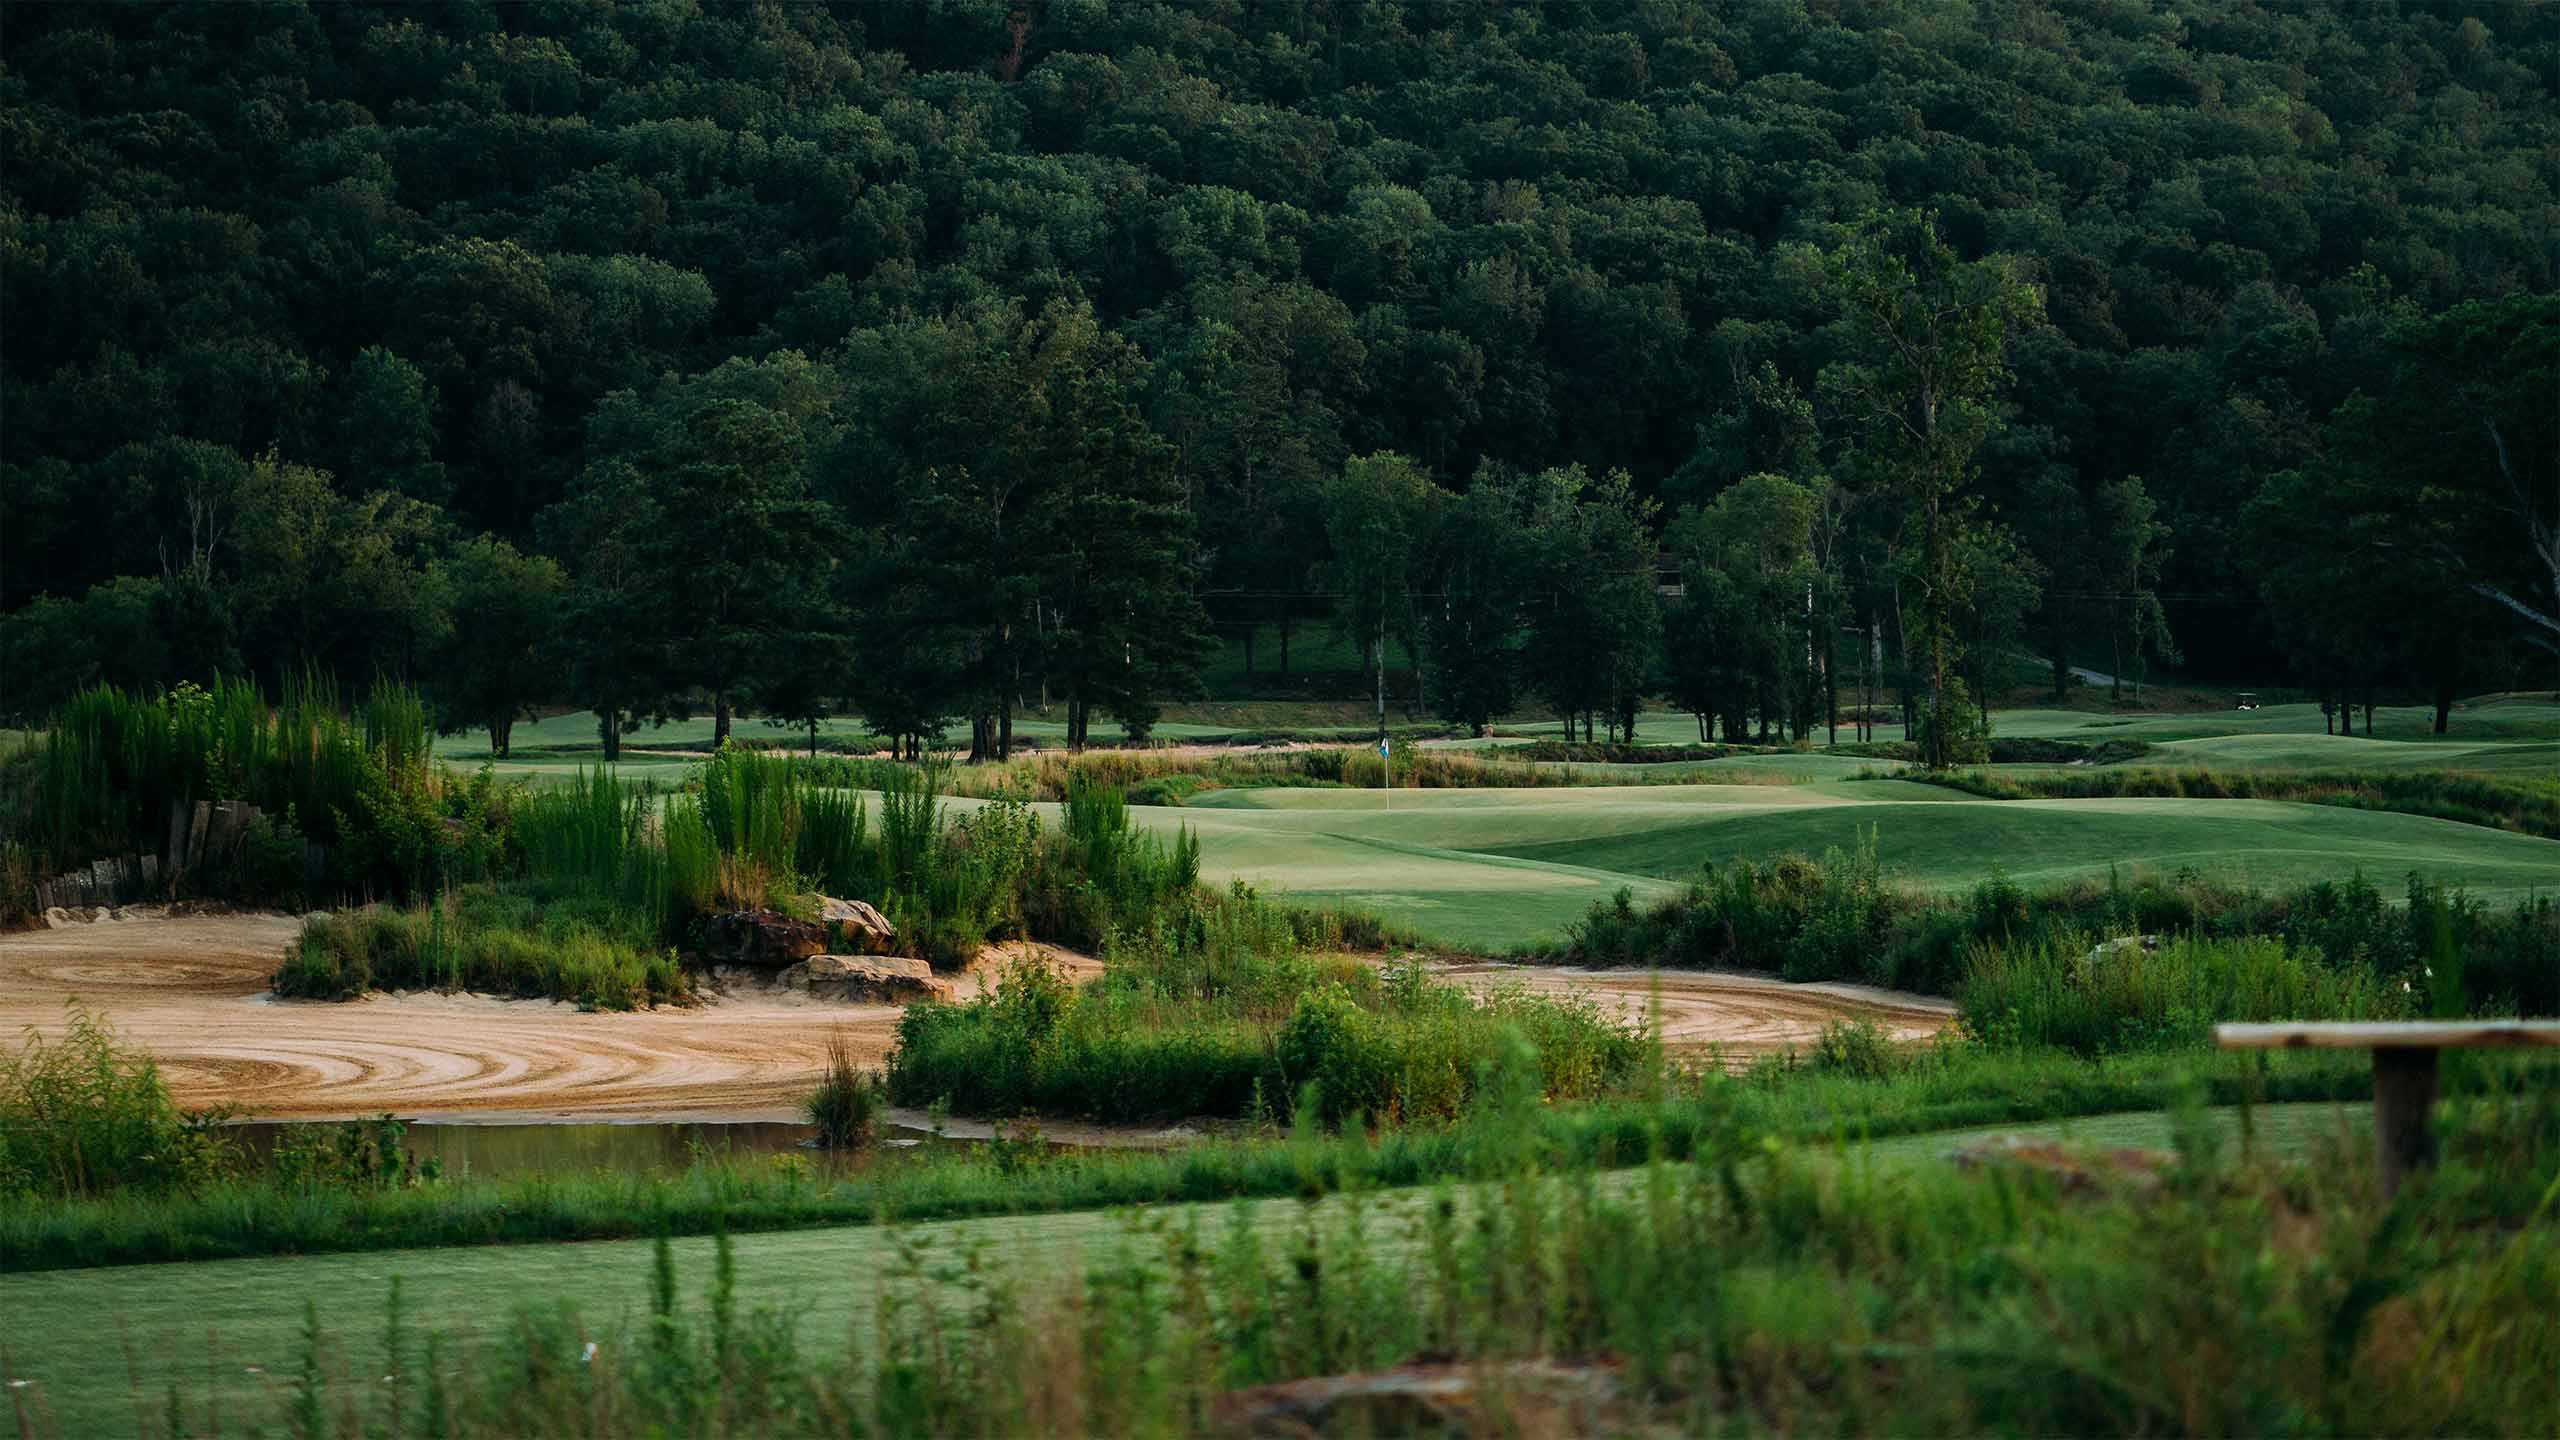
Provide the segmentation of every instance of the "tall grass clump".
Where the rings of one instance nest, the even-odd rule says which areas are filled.
[[[30,1030],[15,1055],[0,1055],[0,1195],[24,1198],[91,1196],[111,1191],[186,1189],[210,1179],[228,1159],[218,1131],[221,1115],[191,1115],[179,1109],[150,1058],[121,1046],[103,1019],[72,1008],[63,1034],[50,1040]]]
[[[2365,965],[2336,967],[2275,937],[2228,939],[2171,936],[2154,945],[2131,941],[2093,948],[2085,936],[2066,933],[2027,943],[1973,946],[1956,994],[1963,1026],[1988,1044],[2060,1048],[2082,1056],[2144,1048],[2206,1045],[2216,1023],[2302,1019],[2360,1020],[2402,1018],[2414,1013],[2413,992],[2382,981]]]
[[[308,921],[272,982],[276,994],[294,998],[345,999],[376,989],[426,989],[568,999],[597,1009],[632,1009],[687,998],[692,989],[673,951],[663,942],[655,916],[637,913],[611,895],[571,892],[543,895],[480,884],[460,888],[424,905],[352,907]]]
[[[1513,991],[1479,995],[1408,964],[1384,972],[1353,957],[1302,949],[1292,916],[1241,889],[1165,905],[1137,930],[1112,932],[1103,976],[1079,989],[1036,960],[1017,965],[986,995],[963,1005],[912,1007],[903,1018],[888,1074],[890,1095],[902,1105],[946,1103],[967,1114],[1025,1113],[1118,1120],[1287,1115],[1304,1092],[1328,1122],[1360,1116],[1382,1124],[1450,1118],[1464,1109],[1488,1075],[1525,1062],[1538,1092],[1554,1100],[1594,1096],[1634,1083],[1650,1065],[1647,1038],[1583,1003]]]
[[[1199,842],[1186,825],[1168,842],[1131,824],[1125,791],[1120,786],[1078,773],[1069,779],[1060,840],[1043,855],[1026,901],[1034,932],[1073,944],[1100,945],[1112,932],[1144,925],[1160,909],[1197,889],[1200,861]]]
[[[819,1131],[820,1143],[833,1150],[865,1147],[874,1139],[879,1116],[886,1103],[882,1085],[874,1075],[855,1066],[844,1038],[839,1034],[828,1041],[826,1066],[818,1086],[804,1103],[803,1114]]]
[[[102,858],[166,854],[196,803],[238,801],[258,808],[271,850],[312,841],[327,854],[326,891],[343,896],[410,895],[489,874],[499,852],[488,780],[455,781],[431,761],[425,708],[412,689],[380,681],[366,693],[361,716],[349,716],[333,683],[306,673],[292,678],[273,707],[250,682],[220,678],[210,689],[187,684],[147,697],[100,685],[73,696],[51,718],[33,756],[33,775],[16,802],[33,863],[55,872]],[[198,867],[187,879],[202,893],[231,894],[272,884],[271,866],[243,865],[233,874]]]
[[[564,889],[613,898],[650,915],[664,914],[670,889],[668,851],[654,833],[659,796],[649,782],[623,782],[606,769],[580,767],[566,784],[522,790],[511,796],[505,816],[519,875]]]

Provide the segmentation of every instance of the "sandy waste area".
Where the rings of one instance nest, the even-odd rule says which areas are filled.
[[[0,1036],[61,1032],[75,1000],[158,1061],[178,1100],[189,1107],[228,1106],[247,1119],[343,1119],[389,1112],[411,1119],[478,1122],[791,1120],[815,1078],[830,1037],[842,1036],[860,1064],[880,1065],[894,1041],[900,1006],[832,1003],[758,989],[712,997],[704,1004],[631,1013],[585,1013],[566,1003],[427,993],[380,995],[345,1003],[276,1000],[266,982],[301,923],[288,915],[146,917],[0,935]],[[1898,1039],[1923,1039],[1953,1020],[1944,1000],[1846,985],[1791,985],[1747,975],[1613,971],[1475,963],[1441,967],[1463,983],[1576,991],[1631,1019],[1659,1010],[1666,1043],[1675,1052],[1721,1051],[1729,1060],[1806,1044],[1831,1020],[1871,1017]],[[979,992],[1001,972],[1011,947],[994,947],[956,981],[962,997]],[[1076,953],[1040,946],[1072,973],[1092,975],[1099,963]]]

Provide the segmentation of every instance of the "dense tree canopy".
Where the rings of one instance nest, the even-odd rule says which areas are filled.
[[[1912,689],[1942,696],[2006,645],[2132,674],[2152,654],[2246,681],[2291,673],[2341,694],[2442,688],[2445,648],[2393,633],[2419,595],[2468,638],[2463,685],[2543,675],[2559,597],[2550,297],[2560,286],[2560,9],[2521,1],[2439,6],[1873,1],[1367,4],[960,0],[870,5],[563,4],[15,6],[0,33],[0,605],[9,712],[29,713],[80,680],[419,670],[493,606],[552,608],[548,695],[522,696],[518,642],[455,702],[480,726],[552,699],[631,718],[740,703],[802,717],[845,703],[901,736],[968,719],[980,750],[1001,750],[1013,706],[1049,694],[1141,726],[1193,673],[1205,631],[1319,619],[1341,566],[1323,504],[1356,456],[1399,455],[1458,494],[1499,475],[1510,491],[1427,518],[1393,632],[1455,688],[1412,698],[1473,718],[1530,697],[1582,714],[1668,682],[1653,641],[1550,646],[1558,614],[1613,634],[1651,603],[1560,584],[1555,536],[1637,560],[1655,524],[1757,475],[1828,488],[1813,538],[1820,688],[1842,632],[1880,629]],[[1885,455],[1891,274],[1941,255],[1946,276],[1996,277],[2003,334],[1945,454]],[[1500,572],[1466,562],[1469,533],[1540,562]],[[2328,524],[2371,500],[2405,524]]]

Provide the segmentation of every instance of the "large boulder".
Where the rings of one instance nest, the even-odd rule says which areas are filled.
[[[826,951],[827,930],[821,925],[767,909],[717,913],[705,920],[706,960],[715,965],[738,965],[764,969],[781,969]]]
[[[826,926],[832,936],[858,954],[883,954],[890,948],[895,938],[895,927],[874,907],[864,902],[821,897],[820,923]]]
[[[934,976],[925,961],[901,957],[820,955],[785,969],[775,979],[783,988],[807,991],[813,998],[848,1002],[904,1004],[922,1001],[950,1001],[953,997],[952,985]]]

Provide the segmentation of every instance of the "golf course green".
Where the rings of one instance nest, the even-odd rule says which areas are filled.
[[[1166,832],[1187,825],[1201,840],[1205,874],[1302,901],[1374,913],[1440,945],[1492,954],[1553,943],[1592,905],[1627,889],[1639,898],[1671,892],[1708,864],[1855,847],[1871,834],[1884,865],[1906,884],[1959,891],[1996,872],[2026,885],[2188,871],[2237,884],[2277,887],[2362,875],[2392,893],[2414,872],[2496,903],[2560,890],[2560,841],[2409,814],[2277,801],[2169,798],[1994,801],[1877,775],[1896,763],[1814,750],[1651,765],[1574,765],[1580,784],[1536,789],[1365,790],[1290,788],[1209,791],[1180,808],[1140,807],[1140,822]],[[2456,707],[2450,735],[2432,735],[2432,711],[2408,706],[2377,711],[2375,738],[2326,734],[2317,706],[2292,703],[2253,710],[2127,714],[2035,709],[1994,711],[1996,734],[2065,740],[2144,739],[2156,748],[2135,765],[2226,771],[2451,771],[2531,780],[2560,774],[2560,702],[2538,696],[2490,696]],[[556,777],[597,761],[592,717],[579,712],[518,725],[502,779]],[[695,758],[661,748],[707,744],[712,724],[700,718],[634,731],[620,774],[677,781]],[[1639,718],[1638,738],[1653,743],[1695,742],[1691,716],[1653,712]],[[483,737],[463,734],[442,743],[448,761],[467,765],[486,750]],[[1166,739],[1215,740],[1234,728],[1206,723],[1159,726]],[[742,719],[740,733],[778,738],[782,732]],[[822,726],[832,736],[858,734],[852,721]],[[1019,733],[1043,736],[1041,722],[1023,721]]]
[[[2286,802],[2171,799],[1985,801],[1905,781],[1736,786],[1701,785],[1377,792],[1311,789],[1214,791],[1184,809],[1136,812],[1157,827],[1189,825],[1202,841],[1204,872],[1303,900],[1369,911],[1445,945],[1496,952],[1554,941],[1589,905],[1627,888],[1640,897],[1666,892],[1706,863],[1853,848],[1871,831],[1883,865],[1901,880],[1930,889],[1964,890],[1996,870],[2024,884],[2190,870],[2222,880],[2271,887],[2363,874],[2389,893],[2413,870],[2497,903],[2560,890],[2560,841],[2411,815]]]

